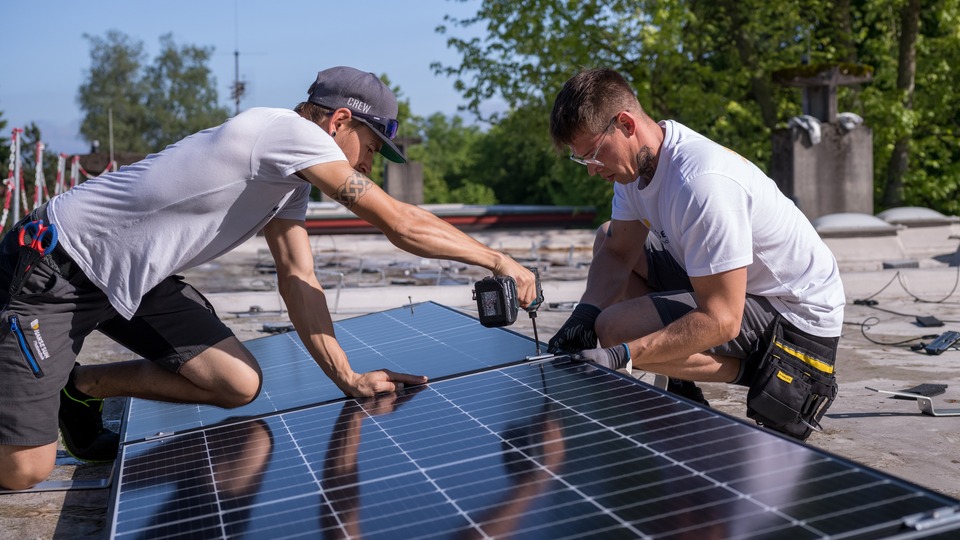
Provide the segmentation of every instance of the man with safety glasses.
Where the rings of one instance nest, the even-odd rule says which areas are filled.
[[[23,490],[47,478],[55,463],[58,425],[69,453],[87,461],[110,461],[117,455],[119,436],[102,428],[102,398],[120,396],[234,407],[250,403],[260,392],[262,374],[256,359],[219,319],[203,296],[176,274],[220,256],[262,231],[276,263],[279,289],[300,339],[323,370],[347,396],[366,396],[393,391],[401,384],[424,384],[426,377],[388,371],[354,372],[336,338],[323,290],[315,275],[313,255],[304,222],[308,199],[313,185],[380,229],[394,245],[419,256],[455,260],[516,278],[520,303],[527,306],[536,296],[534,274],[508,256],[483,245],[421,208],[394,200],[367,178],[376,151],[398,163],[405,159],[393,141],[398,129],[396,97],[375,75],[344,66],[321,71],[308,91],[309,98],[294,109],[252,108],[221,125],[196,133],[137,163],[87,181],[35,210],[0,242],[0,303],[7,305],[0,318],[0,382],[0,487]],[[21,287],[9,287],[19,259],[18,230],[38,220],[55,225],[59,240],[54,250],[34,266]],[[144,359],[83,367],[74,363],[85,337],[97,329]]]
[[[750,387],[748,414],[763,425],[801,439],[810,434],[836,394],[834,366],[845,300],[836,260],[806,218],[763,172],[745,159],[673,120],[655,122],[643,111],[632,88],[620,74],[610,69],[585,69],[567,81],[555,99],[550,120],[550,134],[558,150],[571,149],[570,159],[587,166],[587,172],[615,184],[611,219],[598,232],[585,292],[572,315],[549,342],[549,351],[575,353],[574,359],[593,362],[615,369],[632,368],[670,376],[670,390],[705,404],[701,391],[691,381],[729,382]]]

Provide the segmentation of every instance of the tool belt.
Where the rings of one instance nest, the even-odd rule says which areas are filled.
[[[819,422],[836,397],[838,392],[835,374],[835,350],[792,327],[779,316],[773,326],[769,344],[760,361],[757,373],[749,389],[747,399],[747,416],[761,425],[803,441],[815,430],[821,431]]]
[[[43,258],[43,261],[61,276],[68,280],[72,279],[79,273],[79,268],[70,256],[64,251],[62,247],[58,244],[51,253]],[[35,219],[42,220],[47,223],[50,223],[46,211],[48,203],[45,203],[32,211],[31,216]]]

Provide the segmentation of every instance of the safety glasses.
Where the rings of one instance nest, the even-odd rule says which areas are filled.
[[[574,162],[587,166],[592,165],[598,167],[602,167],[604,163],[596,159],[596,158],[601,148],[607,134],[620,114],[616,114],[611,120],[604,129],[601,137],[596,148],[592,153],[589,158],[587,157],[578,156],[572,153],[569,157]]]

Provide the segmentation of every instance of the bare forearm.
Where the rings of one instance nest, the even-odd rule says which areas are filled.
[[[281,294],[288,309],[290,318],[299,336],[311,355],[327,376],[345,393],[351,393],[351,381],[356,375],[349,363],[346,355],[336,339],[332,320],[326,302],[326,297],[319,285],[313,286],[306,282],[297,278],[287,278],[281,282]]]
[[[642,362],[666,362],[688,357],[694,354],[702,352],[726,342],[727,338],[719,332],[719,328],[709,316],[697,310],[693,310],[659,330],[631,342],[631,352],[633,357]]]
[[[630,351],[634,368],[640,369],[689,380],[721,382],[729,382],[737,374],[739,363],[718,362],[714,360],[708,360],[702,353],[733,339],[722,331],[714,319],[700,311],[694,310],[658,331],[627,343]]]
[[[492,249],[475,240],[429,212],[412,205],[401,205],[398,219],[393,220],[391,225],[382,229],[394,245],[409,252],[425,257],[446,259],[483,267],[498,275],[512,276],[516,280],[518,297],[521,306],[526,307],[537,297],[534,276],[532,272],[507,255]]]
[[[495,271],[503,266],[503,255],[481,244],[429,212],[417,206],[396,201],[388,197],[360,172],[351,171],[341,185],[331,194],[332,198],[379,228],[394,245],[406,251],[423,257],[447,259],[479,266]]]
[[[738,268],[710,276],[691,277],[697,307],[683,316],[668,324],[663,328],[629,344],[632,353],[639,363],[653,364],[692,357],[736,338],[741,329],[746,291],[746,268]],[[699,373],[699,380],[713,380]]]
[[[418,207],[410,205],[404,208],[404,215],[393,228],[384,231],[390,241],[396,246],[406,251],[423,257],[447,259],[483,267],[492,271],[497,271],[503,268],[506,256],[482,244],[431,213]]]
[[[317,165],[301,171],[306,178],[322,189],[326,193],[383,232],[394,245],[406,251],[423,257],[445,259],[483,267],[499,275],[510,275],[517,280],[518,295],[522,306],[528,305],[536,296],[534,277],[532,273],[511,258],[478,242],[432,214],[416,206],[396,201],[360,173],[344,168],[344,161],[326,165]],[[337,177],[346,172],[345,180],[340,183]]]

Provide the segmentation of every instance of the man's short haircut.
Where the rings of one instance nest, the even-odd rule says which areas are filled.
[[[332,112],[331,110],[311,102],[300,102],[293,110],[299,114],[314,123],[320,123],[328,118]]]
[[[319,124],[325,121],[332,115],[334,111],[330,109],[309,101],[299,103],[293,110],[304,118],[313,122]],[[347,125],[350,129],[357,130],[361,124],[354,117],[350,121]]]
[[[555,99],[550,118],[550,134],[554,145],[561,153],[581,132],[600,133],[616,114],[625,110],[639,113],[643,113],[632,87],[617,71],[606,68],[594,68],[579,72],[566,82]]]

